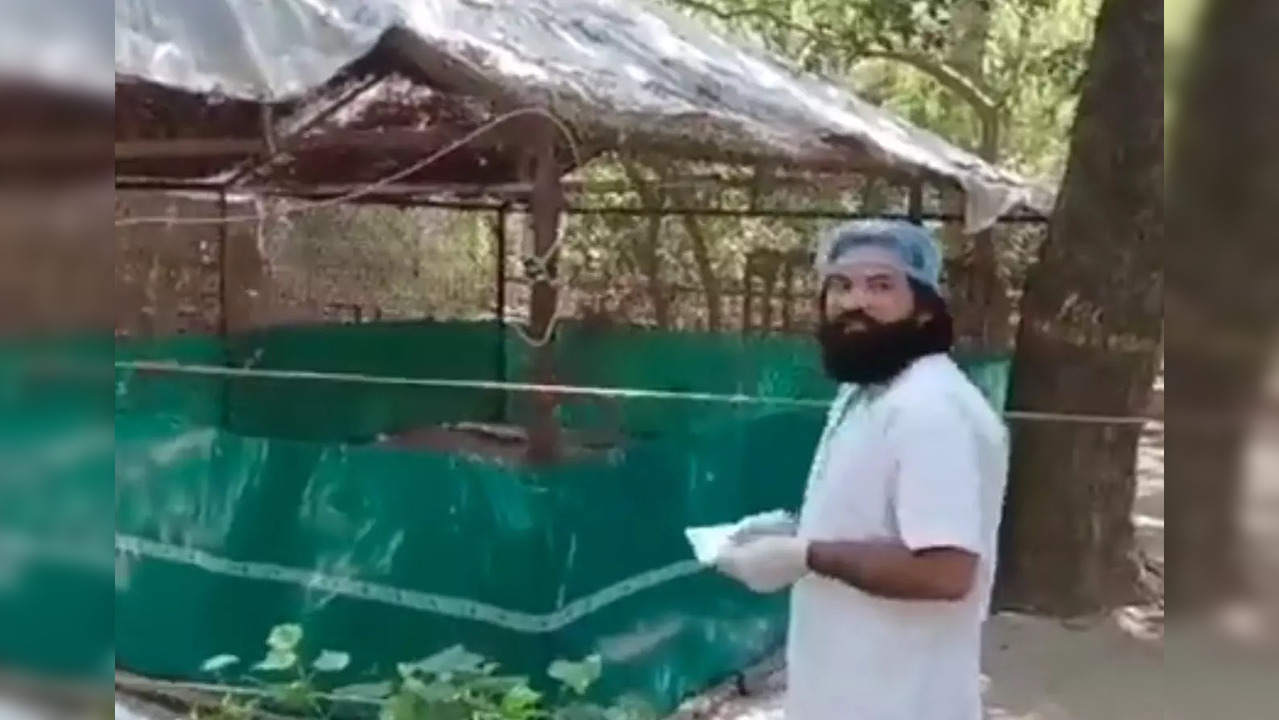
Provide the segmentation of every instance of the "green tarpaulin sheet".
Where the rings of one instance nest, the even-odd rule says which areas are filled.
[[[531,468],[469,453],[389,445],[379,439],[443,423],[520,421],[526,399],[493,389],[446,389],[318,380],[239,378],[148,373],[118,368],[109,412],[101,382],[6,404],[0,427],[0,661],[60,673],[101,672],[113,651],[120,666],[147,676],[197,679],[202,661],[221,652],[254,658],[273,624],[300,622],[314,646],[351,652],[353,680],[459,643],[517,672],[539,675],[552,660],[599,653],[606,663],[600,694],[637,693],[664,709],[759,659],[777,646],[784,632],[785,596],[758,597],[696,566],[682,536],[684,527],[730,521],[748,513],[797,505],[824,411],[790,404],[627,399],[608,404],[575,401],[560,410],[568,429],[589,432],[607,422],[629,440],[609,450],[582,454],[552,466]],[[524,345],[493,325],[410,323],[271,330],[227,338],[171,338],[115,348],[117,360],[169,360],[196,365],[483,381],[520,380],[530,357]],[[569,329],[557,347],[560,383],[795,399],[830,396],[807,340],[637,332],[589,336]],[[1008,362],[975,358],[964,365],[1000,404]],[[25,388],[18,349],[5,349],[7,386]],[[60,349],[59,353],[106,363],[100,344]],[[106,552],[112,526],[115,553]]]

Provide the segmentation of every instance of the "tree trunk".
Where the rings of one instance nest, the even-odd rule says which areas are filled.
[[[1163,278],[1162,259],[1164,224],[1163,175],[1162,15],[1160,7],[1144,0],[1106,0],[1101,8],[1090,63],[1073,130],[1069,159],[1049,235],[1027,280],[1009,400],[1015,409],[1084,414],[1137,415],[1146,407],[1153,383],[1161,334]],[[1003,524],[1000,604],[1056,616],[1083,615],[1134,599],[1137,576],[1131,515],[1135,493],[1135,455],[1141,429],[1135,426],[1050,422],[1023,422],[1013,425],[1012,473]]]
[[[663,277],[661,242],[665,219],[660,213],[650,216],[641,237],[635,234],[630,235],[632,248],[646,281],[656,327],[663,330],[671,329],[671,299]],[[632,164],[625,164],[625,171],[632,186],[640,197],[643,207],[655,212],[661,210],[666,204],[666,194],[663,186],[668,174],[660,170],[655,170],[657,177],[656,188],[647,181],[640,169]]]
[[[966,350],[984,352],[1005,352],[1011,344],[1011,312],[1010,289],[1006,275],[1002,271],[994,232],[987,230],[971,238],[964,235],[962,223],[948,223],[944,230],[947,247],[957,250],[959,258],[948,266],[951,271],[948,283],[953,299],[957,335]],[[956,7],[952,21],[953,39],[947,63],[979,87],[984,84],[986,51],[991,28],[991,8],[987,0],[969,0]],[[998,164],[1000,157],[1000,133],[1003,116],[998,104],[983,97],[968,102],[981,130],[976,154],[991,164]],[[955,191],[944,196],[944,209],[946,213],[962,214],[966,205],[963,194]]]
[[[723,308],[722,293],[718,277],[715,270],[710,248],[710,244],[698,218],[685,214],[682,219],[691,245],[698,277],[706,298],[707,318],[707,331],[717,332],[723,329]]]
[[[1279,66],[1279,12],[1274,3],[1219,0],[1207,7],[1182,91],[1168,192],[1173,210],[1172,232],[1165,261],[1172,279],[1166,313],[1169,369],[1176,367],[1175,391],[1168,402],[1180,419],[1167,432],[1167,442],[1177,448],[1178,460],[1168,469],[1168,546],[1177,566],[1166,585],[1169,612],[1183,614],[1206,609],[1240,590],[1238,510],[1242,454],[1251,407],[1262,388],[1273,347],[1279,290],[1274,277],[1279,264],[1279,235],[1273,213],[1279,198],[1279,89],[1274,70]]]

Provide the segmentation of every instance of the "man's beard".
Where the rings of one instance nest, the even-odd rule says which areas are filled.
[[[919,358],[949,351],[949,342],[940,337],[930,318],[916,316],[889,323],[878,322],[859,312],[850,312],[829,320],[823,319],[817,333],[821,351],[823,366],[828,375],[838,382],[865,385],[889,383]]]

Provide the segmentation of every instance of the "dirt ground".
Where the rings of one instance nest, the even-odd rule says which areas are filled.
[[[1068,627],[1059,622],[1014,615],[999,615],[987,625],[985,668],[988,680],[987,697],[990,720],[1161,720],[1180,716],[1171,713],[1165,693],[1165,651],[1163,638],[1146,630],[1141,611],[1134,609],[1085,626]],[[1139,483],[1135,517],[1139,540],[1147,555],[1162,562],[1164,554],[1164,452],[1162,431],[1148,433],[1138,454]],[[1199,720],[1205,715],[1186,719]]]

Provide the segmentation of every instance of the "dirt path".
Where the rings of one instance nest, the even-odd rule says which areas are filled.
[[[987,695],[990,720],[1164,720],[1168,718],[1165,691],[1164,643],[1160,637],[1141,638],[1140,619],[1133,610],[1085,627],[1068,627],[1059,622],[1007,614],[994,618],[987,626],[984,665],[988,680]],[[1146,555],[1162,564],[1164,556],[1164,450],[1162,429],[1145,434],[1138,456],[1138,486],[1134,517],[1139,543]]]

